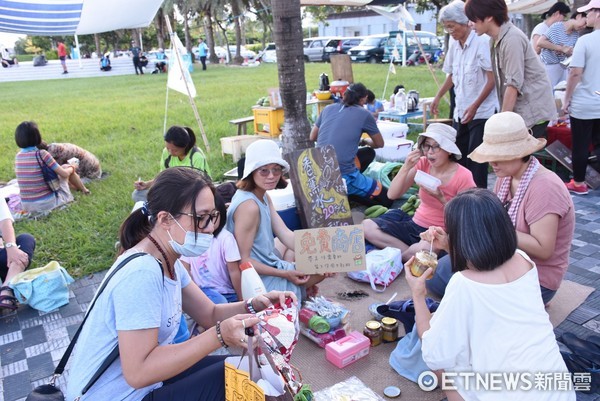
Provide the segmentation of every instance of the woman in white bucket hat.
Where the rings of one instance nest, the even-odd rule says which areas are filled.
[[[532,154],[545,147],[546,139],[535,139],[526,127],[522,117],[514,112],[504,112],[492,116],[485,125],[483,143],[468,156],[478,162],[489,162],[498,178],[494,190],[506,208],[517,232],[518,248],[528,254],[537,266],[543,302],[547,304],[556,293],[568,268],[570,248],[573,236],[575,219],[573,202],[564,184],[556,174],[542,166]],[[444,257],[439,260],[437,272],[428,287],[432,292],[442,295],[453,270],[448,257]]]
[[[276,188],[284,188],[288,185],[283,176],[290,168],[289,164],[282,158],[277,144],[271,140],[260,140],[252,143],[247,149],[243,177],[237,184],[238,189],[233,197],[227,213],[227,230],[233,233],[238,243],[242,262],[250,261],[260,276],[268,291],[276,289],[294,292],[299,299],[305,298],[306,290],[324,279],[324,275],[309,275],[296,271],[294,261],[294,235],[276,211],[267,191]]]
[[[420,240],[419,235],[431,226],[444,226],[444,205],[461,191],[476,186],[470,171],[456,162],[462,155],[455,143],[457,130],[445,124],[433,123],[428,126],[426,132],[420,134],[417,142],[418,148],[407,155],[405,162],[390,184],[387,196],[391,199],[398,199],[404,195],[410,187],[417,183],[420,187],[419,191],[420,205],[412,217],[402,210],[394,209],[374,219],[368,219],[363,222],[365,237],[367,241],[379,248],[394,247],[402,250],[402,258],[405,262],[417,251],[424,248],[430,249],[430,244]],[[425,181],[421,181],[420,176],[425,176]]]

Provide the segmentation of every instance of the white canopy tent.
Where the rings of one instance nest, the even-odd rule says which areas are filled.
[[[0,0],[0,31],[11,33],[44,36],[57,36],[100,33],[120,29],[130,29],[148,26],[152,21],[163,0],[128,0],[124,1],[112,0]]]

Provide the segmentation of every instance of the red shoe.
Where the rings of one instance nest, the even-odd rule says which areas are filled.
[[[588,193],[588,189],[586,184],[580,185],[575,184],[574,180],[572,178],[571,181],[565,184],[568,190],[572,193],[579,195],[587,195]]]

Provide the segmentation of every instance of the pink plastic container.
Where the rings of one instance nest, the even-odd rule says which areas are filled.
[[[369,339],[361,333],[356,331],[354,331],[345,337],[339,340],[330,343],[326,345],[326,356],[327,360],[339,368],[344,368],[357,360],[369,354],[370,343]]]

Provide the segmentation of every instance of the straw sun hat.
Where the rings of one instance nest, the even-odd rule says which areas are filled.
[[[244,173],[242,179],[244,179],[249,176],[252,172],[261,167],[274,163],[282,166],[284,173],[288,171],[290,167],[288,163],[281,157],[281,152],[277,144],[271,140],[264,139],[256,141],[249,145],[246,151],[246,158],[244,168]]]
[[[538,139],[532,136],[521,116],[513,112],[503,112],[494,115],[487,120],[484,129],[483,143],[474,150],[468,157],[474,161],[480,163],[515,160],[530,155],[543,148],[546,144],[546,139]]]
[[[447,152],[455,155],[456,159],[460,159],[462,156],[461,152],[455,143],[457,133],[455,129],[448,125],[440,123],[432,123],[427,126],[426,132],[419,134],[417,143],[419,148],[421,147],[427,137],[428,137],[434,140],[439,144],[440,148]]]

